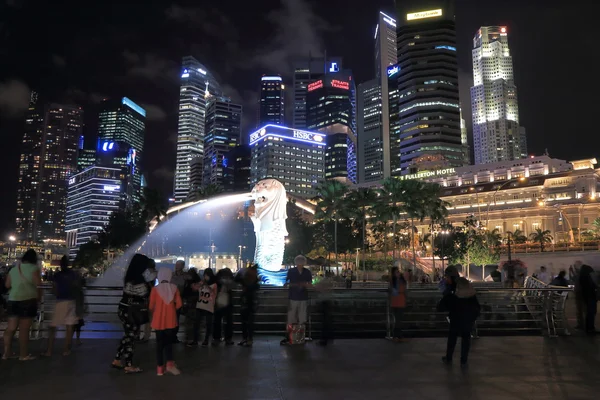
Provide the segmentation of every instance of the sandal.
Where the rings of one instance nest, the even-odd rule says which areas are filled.
[[[125,374],[135,374],[143,372],[143,371],[141,368],[137,367],[125,367],[124,370],[125,370]]]
[[[28,361],[35,360],[36,358],[35,356],[29,355],[25,357],[19,357],[19,361]]]

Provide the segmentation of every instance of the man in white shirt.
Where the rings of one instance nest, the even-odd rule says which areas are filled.
[[[546,284],[549,284],[551,280],[550,274],[547,271],[545,266],[541,266],[543,267],[540,267],[540,272],[538,275],[538,280]]]

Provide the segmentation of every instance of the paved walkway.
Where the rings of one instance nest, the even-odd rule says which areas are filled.
[[[24,362],[14,360],[0,361],[0,397],[8,399],[18,398],[36,400],[147,399],[204,398],[213,400],[238,399],[300,399],[305,400],[370,399],[471,399],[499,400],[514,399],[595,399],[600,395],[600,338],[577,337],[553,339],[537,337],[489,337],[475,340],[469,370],[463,371],[457,365],[446,367],[439,361],[445,347],[445,339],[416,339],[404,344],[396,344],[383,340],[339,340],[327,348],[321,348],[312,343],[302,347],[280,347],[277,338],[260,338],[252,349],[233,347],[187,349],[182,346],[177,346],[176,359],[183,372],[181,376],[155,377],[153,344],[138,345],[137,362],[148,371],[132,377],[108,368],[117,343],[113,340],[88,340],[70,356]]]

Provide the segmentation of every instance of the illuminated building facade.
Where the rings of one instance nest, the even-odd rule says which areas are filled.
[[[207,68],[192,56],[185,56],[182,62],[181,81],[179,101],[179,111],[176,164],[174,180],[174,197],[176,203],[180,203],[186,199],[192,188],[192,177],[196,183],[202,181],[202,168],[204,157],[205,117],[208,98],[212,96],[221,96],[222,94],[220,86]],[[200,171],[192,171],[194,167]]]
[[[325,179],[332,179],[347,180],[353,183],[357,182],[356,126],[355,122],[356,108],[354,80],[350,71],[346,70],[326,74],[320,79],[315,81],[308,85],[306,98],[307,110],[307,124],[309,129],[327,134],[327,144],[325,156],[326,163],[325,168]]]
[[[308,91],[308,85],[320,79],[327,73],[334,73],[342,70],[342,59],[339,57],[313,57],[309,55],[306,59],[298,61],[295,65],[294,69],[293,88],[293,116],[292,127],[296,129],[307,129],[307,108],[306,99]]]
[[[104,100],[99,116],[98,139],[97,157],[100,157],[102,153],[110,153],[118,147],[132,156],[131,164],[133,167],[132,173],[131,198],[133,202],[138,202],[141,196],[142,182],[142,173],[139,167],[142,159],[144,144],[146,111],[127,97],[120,99]],[[114,161],[122,165],[127,164],[118,161]],[[114,145],[117,143],[121,144],[118,146]]]
[[[78,151],[77,167],[77,171],[80,172],[94,165],[96,161],[96,150],[90,149],[80,148]]]
[[[312,198],[317,196],[317,188],[323,182],[325,175],[325,151],[327,136],[320,132],[307,131],[272,125],[266,125],[250,135],[249,144],[251,148],[251,182],[252,186],[264,178],[275,178],[283,184],[287,192],[302,198]]]
[[[509,52],[507,26],[485,26],[480,28],[473,40],[474,47],[472,51],[474,85],[471,89],[471,97],[473,124],[473,136],[475,164],[482,164],[519,159],[527,157],[527,150],[525,129],[519,126],[519,117],[517,91],[514,81],[512,57]]]
[[[397,53],[396,20],[387,14],[380,12],[378,18],[378,22],[375,33],[375,65],[376,77],[380,90],[380,97],[381,109],[379,114],[380,124],[381,157],[382,177],[386,178],[391,176],[390,130],[390,106],[389,102],[390,94],[390,90],[387,72],[389,67],[397,64]],[[375,176],[371,174],[371,180]],[[366,169],[369,164],[365,164]]]
[[[83,113],[82,108],[55,104],[44,104],[38,101],[37,93],[32,92],[29,108],[26,116],[25,129],[20,160],[17,192],[16,233],[20,240],[36,241],[46,239],[64,238],[67,188],[67,181],[77,170],[77,160],[78,144],[83,124]]]
[[[66,223],[66,238],[70,257],[74,258],[80,246],[99,236],[108,223],[112,213],[124,207],[126,185],[123,178],[125,179],[122,168],[114,168],[94,166],[69,178],[69,186],[67,202]]]
[[[397,103],[390,115],[392,129],[390,142],[392,167],[391,174],[397,176],[426,170],[460,166],[464,164],[465,149],[461,141],[460,115],[454,13],[454,0],[413,0],[397,2],[397,65],[388,67],[388,76],[392,77],[397,89],[392,95]]]
[[[224,187],[224,157],[229,151],[239,145],[241,140],[241,128],[242,106],[238,104],[232,103],[230,99],[225,97],[212,97],[208,103],[206,114],[206,131],[204,143],[204,153],[203,176],[202,185],[192,182],[192,191],[196,191],[202,186],[213,185]]]
[[[358,179],[359,183],[378,181],[383,178],[383,169],[382,116],[382,104],[381,87],[377,79],[374,79],[358,85],[357,92],[357,139]]]
[[[284,97],[285,86],[281,77],[282,76],[261,76],[261,88],[259,110],[259,122],[258,126],[263,126],[268,124],[283,125],[285,124],[285,95]]]
[[[249,190],[251,186],[251,150],[250,146],[244,145],[238,145],[232,149],[224,156],[223,163],[224,172],[223,187],[224,191],[229,192],[245,192]]]

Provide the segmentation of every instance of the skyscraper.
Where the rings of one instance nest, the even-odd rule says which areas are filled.
[[[460,116],[454,11],[454,0],[407,0],[397,2],[397,51],[398,65],[388,67],[388,75],[393,75],[397,85],[397,115],[389,115],[396,125],[390,142],[392,165],[391,175],[400,175],[463,165],[465,150],[461,141]]]
[[[224,184],[223,178],[225,165],[224,167],[223,163],[225,155],[239,144],[241,140],[241,128],[242,106],[238,104],[232,103],[230,98],[225,97],[212,97],[208,102],[206,114],[206,131],[204,143],[204,155],[203,178],[200,186],[196,182],[192,182],[192,190],[195,191],[201,186],[205,186],[210,184],[217,185],[223,188]]]
[[[259,111],[259,126],[263,126],[267,124],[284,125],[285,115],[284,92],[285,88],[281,76],[263,76],[261,79],[261,89]]]
[[[380,112],[380,137],[382,150],[380,154],[382,159],[382,177],[385,178],[391,176],[390,145],[390,126],[389,117],[390,113],[389,100],[389,90],[387,71],[388,67],[397,64],[396,20],[383,12],[379,12],[378,21],[375,32],[375,64],[376,78],[380,87],[381,107]]]
[[[98,141],[100,148],[98,149],[103,151],[112,150],[110,143],[120,143],[121,150],[127,147],[126,152],[132,154],[133,158],[131,162],[134,167],[132,174],[131,200],[135,202],[139,200],[141,195],[141,189],[142,173],[139,166],[143,155],[146,113],[144,109],[125,96],[121,99],[115,99],[105,100],[102,104],[99,116]],[[127,157],[121,157],[125,163],[116,161],[122,168],[126,166]]]
[[[249,135],[249,143],[251,150],[251,183],[254,184],[263,178],[276,178],[285,186],[287,192],[303,198],[314,198],[318,193],[317,189],[324,179],[324,157],[326,136],[321,133],[288,128],[274,125],[267,125]]]
[[[224,182],[223,189],[227,192],[241,192],[250,190],[251,186],[251,148],[247,145],[238,145],[229,151],[225,156],[223,160],[224,176]]]
[[[297,129],[307,129],[307,117],[306,98],[309,84],[321,78],[327,73],[339,72],[342,68],[342,59],[338,57],[313,57],[310,55],[305,59],[297,62],[294,69],[293,88],[293,117],[292,126]]]
[[[179,203],[186,199],[191,189],[192,179],[192,164],[201,169],[194,175],[201,180],[202,175],[201,171],[204,155],[205,117],[208,96],[222,96],[220,86],[207,68],[191,56],[185,56],[182,62],[181,84],[179,102],[179,113],[176,166],[174,181],[174,194],[175,202]]]
[[[475,164],[491,163],[519,159],[527,156],[526,138],[524,128],[519,127],[519,117],[517,95],[517,89],[514,82],[512,58],[509,49],[507,28],[503,26],[484,26],[479,29],[473,40],[474,47],[472,51],[474,85],[471,89],[471,94]]]
[[[309,129],[321,132],[326,134],[325,177],[331,179],[347,180],[353,183],[357,183],[356,146],[356,91],[351,71],[347,70],[339,70],[328,74],[308,85],[306,99],[306,121]]]
[[[383,177],[383,152],[382,129],[382,102],[381,87],[378,79],[374,79],[358,85],[357,92],[357,137],[358,181],[359,183],[380,181]],[[385,117],[388,122],[390,117]]]
[[[22,151],[20,159],[17,194],[16,231],[20,239],[36,241],[49,238],[64,239],[67,181],[77,170],[77,160],[78,144],[83,124],[83,112],[81,108],[56,104],[45,105],[39,101],[36,93],[32,92],[26,119]]]

